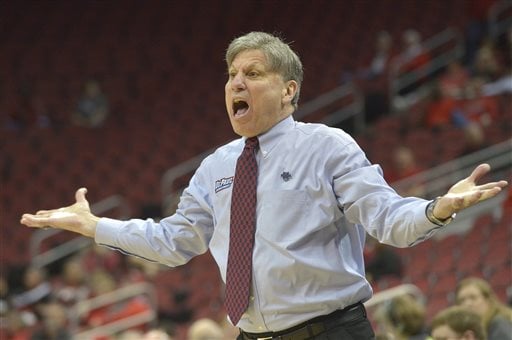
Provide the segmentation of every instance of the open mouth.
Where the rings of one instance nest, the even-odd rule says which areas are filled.
[[[235,100],[233,103],[233,112],[235,117],[241,116],[245,114],[248,111],[249,107],[248,103],[246,101],[240,100]]]

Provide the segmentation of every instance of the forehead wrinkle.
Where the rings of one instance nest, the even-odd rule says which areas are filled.
[[[260,68],[266,69],[266,67],[264,63],[258,60],[254,60],[244,64],[240,65],[238,68],[234,66],[234,64],[233,62],[229,69],[231,71],[240,69],[244,69],[257,68],[262,67]]]

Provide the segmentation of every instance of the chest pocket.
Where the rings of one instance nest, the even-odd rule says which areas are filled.
[[[305,192],[297,190],[282,190],[278,191],[266,191],[261,193],[258,199],[261,203],[258,207],[257,236],[273,242],[289,242],[299,239],[308,234],[307,226],[309,225],[308,221],[309,213],[309,203]]]

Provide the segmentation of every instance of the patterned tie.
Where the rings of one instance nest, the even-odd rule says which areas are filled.
[[[254,233],[256,221],[256,199],[257,175],[258,171],[255,153],[258,147],[258,141],[257,137],[247,138],[244,150],[237,160],[234,184],[232,194],[229,250],[228,259],[226,281],[226,296],[225,305],[229,316],[233,324],[237,324],[248,305],[252,271],[252,252],[254,241]]]

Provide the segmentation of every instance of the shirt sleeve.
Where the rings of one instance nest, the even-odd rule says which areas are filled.
[[[335,171],[333,185],[339,203],[348,221],[352,223],[362,225],[369,234],[383,243],[399,247],[409,247],[431,236],[439,227],[428,220],[425,213],[426,206],[430,202],[422,198],[410,197],[404,198],[397,194],[384,180],[382,170],[379,165],[373,165],[369,162],[364,153],[355,142],[349,142],[341,147],[331,148],[337,151],[332,155]]]
[[[134,255],[150,261],[157,262],[173,267],[181,265],[187,262],[193,257],[206,252],[213,232],[213,222],[211,206],[208,193],[199,169],[192,178],[189,185],[182,195],[176,213],[169,217],[163,219],[158,223],[151,219],[144,220],[134,219],[123,221],[106,218],[101,218],[96,228],[95,239],[96,244],[104,245],[130,255]]]

